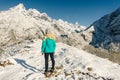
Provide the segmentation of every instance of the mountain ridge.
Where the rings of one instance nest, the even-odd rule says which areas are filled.
[[[92,27],[93,25],[94,29],[94,30],[91,43],[93,45],[96,47],[101,47],[108,50],[112,50],[115,51],[120,52],[120,45],[119,47],[120,43],[120,8],[118,8],[118,9],[109,14],[107,14],[102,17],[98,20],[94,22],[93,23],[90,27]]]
[[[0,32],[1,30],[0,35],[1,35],[0,40],[1,38],[0,43],[3,45],[7,44],[10,41],[17,41],[15,40],[20,41],[26,39],[38,38],[42,39],[42,38],[46,32],[47,27],[48,28],[51,28],[55,34],[54,35],[56,36],[57,40],[61,41],[62,42],[66,42],[64,43],[68,42],[68,40],[74,41],[75,40],[77,41],[77,43],[81,42],[82,44],[82,42],[72,37],[73,35],[77,37],[81,37],[81,39],[84,43],[84,40],[80,34],[77,34],[77,32],[82,31],[86,28],[83,25],[82,28],[79,24],[75,23],[77,24],[68,23],[67,21],[63,21],[62,19],[57,20],[53,19],[50,17],[45,13],[41,13],[35,9],[31,9],[31,8],[27,10],[25,8],[23,4],[21,2],[20,4],[14,7],[13,7],[6,11],[1,12],[0,15],[1,19],[0,20]],[[62,36],[66,35],[69,36],[69,39]],[[77,44],[72,43],[72,44],[77,45]],[[70,42],[69,44],[71,44]],[[11,34],[13,35],[10,35]]]

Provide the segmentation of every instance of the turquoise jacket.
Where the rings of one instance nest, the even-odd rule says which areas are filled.
[[[48,36],[46,39],[42,41],[42,45],[41,50],[42,53],[54,53],[55,51],[56,45],[56,41],[52,39],[51,40]]]

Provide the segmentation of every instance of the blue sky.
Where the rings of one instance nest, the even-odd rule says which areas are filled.
[[[26,8],[26,9],[33,8],[34,8],[40,11],[41,12],[46,12],[51,18],[56,19],[63,19],[65,21],[69,21],[67,22],[73,23],[77,22],[81,25],[89,26],[91,24],[98,19],[106,14],[110,13],[120,7],[120,0],[0,0],[0,11],[7,10],[11,7],[18,5],[19,3],[23,3]]]

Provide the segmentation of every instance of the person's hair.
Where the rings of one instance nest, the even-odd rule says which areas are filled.
[[[47,38],[49,38],[55,40],[55,36],[53,34],[53,30],[51,28],[47,28],[46,31],[46,32],[45,36],[41,39],[44,40]]]
[[[46,30],[46,34],[53,34],[53,32],[51,28],[47,28]]]

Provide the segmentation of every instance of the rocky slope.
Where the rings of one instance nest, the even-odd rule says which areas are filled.
[[[4,63],[0,65],[0,80],[119,80],[120,78],[119,73],[120,75],[120,65],[117,64],[109,61],[109,60],[97,57],[97,56],[90,54],[84,51],[68,45],[61,43],[57,43],[56,51],[55,52],[56,70],[58,74],[55,76],[48,77],[46,78],[44,74],[44,54],[43,56],[41,52],[40,54],[41,41],[42,42],[41,40],[35,40],[31,43],[32,42],[26,42],[22,44],[22,47],[18,46],[20,48],[16,48],[13,46],[9,48],[14,49],[11,53],[16,55],[5,58],[9,61],[3,62]],[[51,62],[49,62],[49,67],[51,67]]]
[[[69,45],[78,46],[80,45],[78,44],[85,44],[86,42],[81,34],[77,34],[81,31],[85,29],[85,27],[78,24],[77,23],[75,24],[68,23],[67,21],[63,21],[62,19],[56,20],[51,18],[45,13],[41,13],[35,9],[30,9],[26,10],[23,4],[16,5],[18,6],[13,7],[6,11],[1,11],[0,14],[0,45],[2,46],[8,44],[10,42],[19,42],[23,41],[27,39],[39,38],[40,40],[43,37],[46,32],[47,27],[48,28],[52,28],[51,29],[55,35],[58,41],[69,44]],[[74,40],[74,44],[73,42]]]
[[[117,10],[111,13],[104,16],[98,20],[93,23],[90,27],[94,27],[94,28],[91,44],[94,45],[96,47],[102,47],[106,49],[110,49],[115,51],[120,52],[120,8],[117,9]]]

